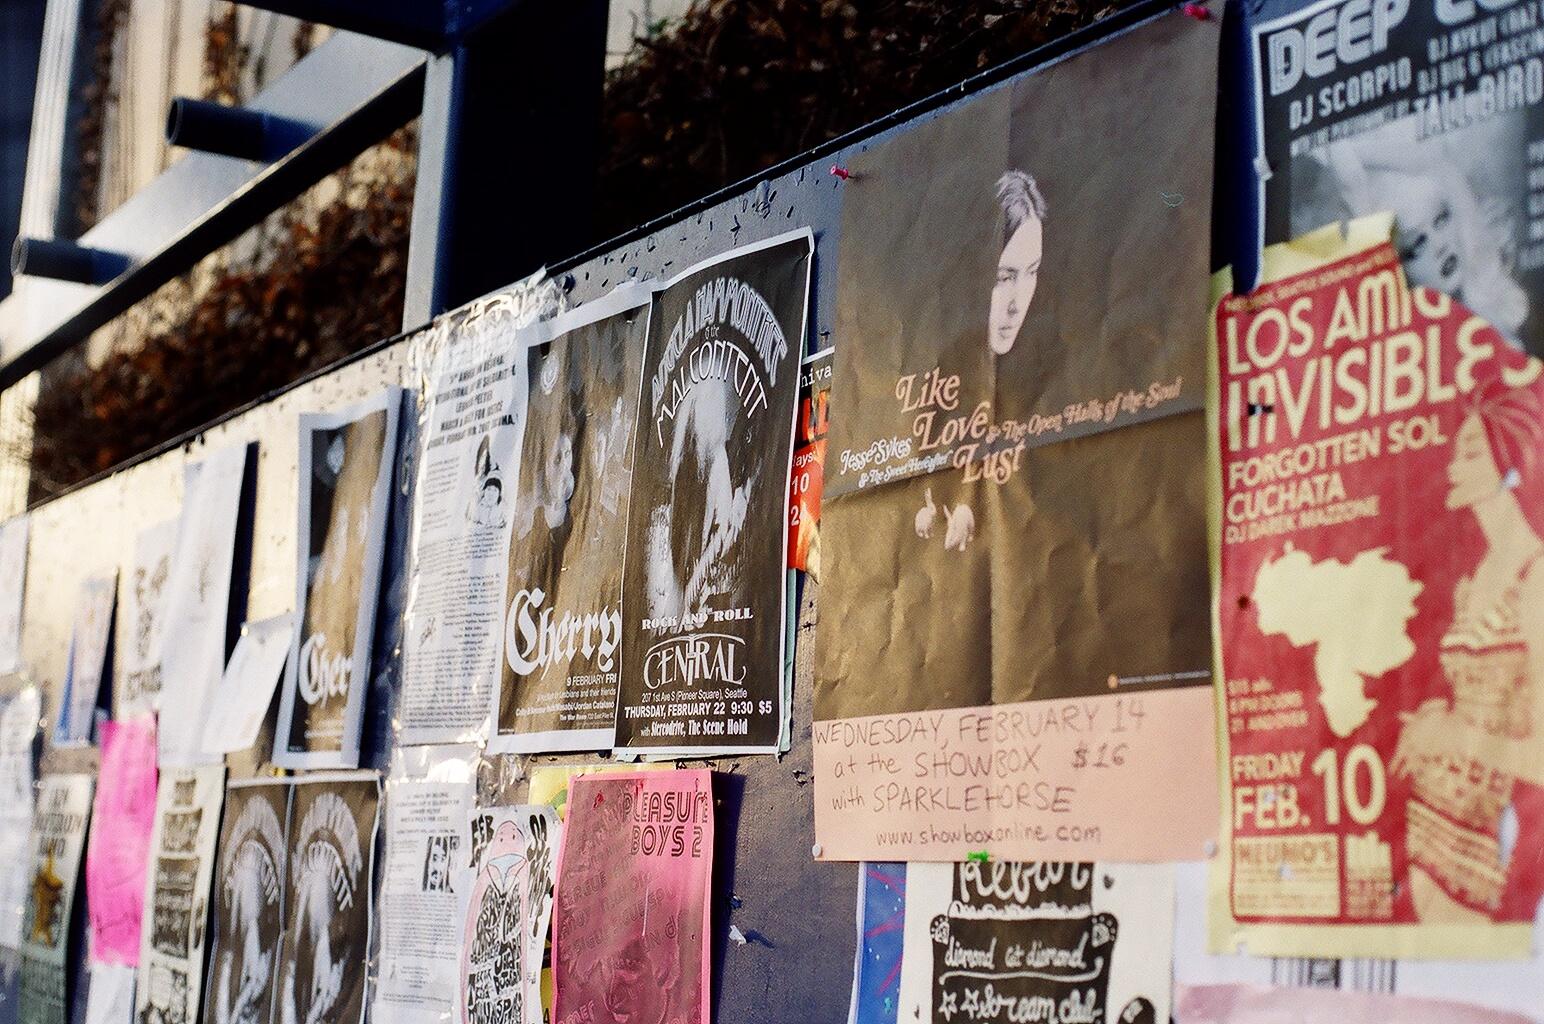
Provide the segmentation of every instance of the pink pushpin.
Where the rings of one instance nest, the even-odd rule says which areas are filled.
[[[1205,21],[1210,19],[1211,13],[1209,9],[1200,3],[1188,2],[1181,5],[1181,12],[1187,16],[1199,21]]]
[[[839,165],[834,164],[829,168],[829,173],[834,176],[838,177],[845,181],[851,178],[851,172],[847,169]]]

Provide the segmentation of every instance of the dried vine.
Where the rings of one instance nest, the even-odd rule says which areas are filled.
[[[242,70],[250,56],[250,48],[239,39],[238,9],[235,4],[222,4],[206,29],[203,65],[204,99],[227,104],[235,104],[241,102],[240,79]]]
[[[609,236],[861,125],[1104,16],[1131,0],[978,0],[968,3],[939,0],[698,0],[683,18],[639,42],[633,56],[609,76],[603,105],[609,151],[602,162],[599,219]]]

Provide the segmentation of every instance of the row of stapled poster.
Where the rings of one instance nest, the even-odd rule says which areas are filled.
[[[784,517],[814,239],[807,230],[744,248],[689,272],[661,291],[635,285],[509,335],[492,311],[436,364],[425,405],[425,452],[412,545],[401,720],[403,743],[485,740],[491,753],[536,753],[608,749],[657,757],[786,750]]]
[[[797,787],[812,859],[858,879],[851,1002],[815,1004],[856,1024],[1196,1024],[1458,1019],[1516,1024],[1544,1007],[1533,925],[1544,890],[1544,232],[1544,11],[1537,0],[1218,0],[1154,14],[842,154],[839,230],[784,233],[580,304],[494,295],[426,330],[398,384],[345,409],[300,414],[292,611],[246,622],[257,442],[232,444],[186,466],[181,517],[142,528],[126,564],[84,574],[60,678],[32,679],[21,645],[30,519],[0,525],[0,669],[10,669],[0,736],[0,1024],[65,1024],[73,1012],[72,918],[87,921],[88,1024],[704,1024],[714,1018],[715,937],[744,945],[713,863],[737,839],[709,758],[807,753],[813,785]],[[99,774],[36,773],[43,722],[50,747],[97,747]],[[805,580],[818,583],[818,630],[796,632],[792,608]],[[809,721],[793,715],[795,632],[806,650]],[[815,331],[811,290],[833,301]]]
[[[87,574],[80,587],[56,707],[19,654],[29,519],[0,528],[0,559],[16,569],[1,612],[13,639],[3,725],[4,843],[18,869],[4,873],[0,1021],[58,1024],[75,1019],[76,888],[84,880],[89,1024],[352,1024],[360,1020],[535,1024],[572,1003],[583,1020],[631,1001],[685,1020],[706,1006],[713,807],[710,774],[648,763],[626,772],[555,766],[533,772],[526,803],[477,797],[477,759],[502,752],[629,751],[660,758],[788,749],[786,511],[814,243],[807,229],[736,249],[656,287],[636,286],[545,320],[498,296],[426,333],[424,393],[390,387],[345,409],[299,415],[294,612],[245,622],[257,446],[230,444],[186,468],[182,516],[141,530],[126,568]],[[386,545],[406,536],[400,691],[383,701],[373,690],[386,609]],[[49,712],[48,747],[95,749],[98,771],[35,774]],[[414,495],[410,531],[392,531],[397,489]],[[655,969],[674,979],[663,992],[627,991]],[[391,751],[371,747],[388,714]],[[263,769],[227,779],[227,759]],[[568,816],[568,793],[594,792]],[[612,926],[636,919],[645,941]]]

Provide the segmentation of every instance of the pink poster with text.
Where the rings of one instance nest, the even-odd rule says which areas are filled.
[[[101,964],[138,965],[146,870],[157,794],[156,735],[154,719],[147,716],[123,722],[108,721],[102,725],[100,770],[85,868],[93,960]]]
[[[714,834],[711,771],[609,773],[572,779],[559,862],[553,930],[554,1024],[585,1024],[604,1021],[647,1021],[662,1024],[704,1024],[709,1018],[709,902]]]

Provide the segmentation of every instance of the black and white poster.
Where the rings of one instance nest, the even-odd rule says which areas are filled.
[[[277,974],[279,1024],[357,1024],[363,1019],[366,971],[362,968],[369,949],[373,915],[371,886],[379,800],[379,780],[374,772],[308,777],[296,783],[291,812],[285,928]]]
[[[385,788],[385,861],[381,882],[380,939],[371,1002],[371,1020],[376,1024],[450,1024],[454,1016],[458,990],[459,943],[452,938],[459,934],[470,887],[467,816],[475,798],[475,747],[434,747],[436,761],[424,777],[399,776],[395,769]]]
[[[0,871],[0,990],[7,990],[14,977],[17,952],[23,937],[23,925],[28,895],[29,874],[15,867],[27,863],[34,808],[34,792],[36,745],[41,708],[41,692],[34,686],[25,686],[0,700],[0,864],[12,866],[11,870]]]
[[[145,912],[135,993],[135,1024],[191,1024],[198,1021],[208,927],[210,890],[225,790],[225,768],[222,764],[162,771],[158,784],[156,809],[146,881]]]
[[[613,740],[618,686],[622,671],[622,609],[623,567],[640,378],[649,323],[647,290],[631,286],[525,331],[526,363],[522,381],[526,418],[509,545],[501,681],[495,703],[495,726],[488,748],[497,752],[547,752],[611,748]]]
[[[119,622],[115,651],[117,662],[113,694],[116,717],[127,718],[159,709],[162,682],[161,647],[165,616],[165,599],[178,537],[180,518],[173,518],[140,531],[136,536],[132,565],[120,579]]]
[[[21,867],[31,862],[31,835],[34,807],[35,767],[42,699],[36,685],[15,686],[13,677],[9,695],[0,699],[0,864],[12,866],[10,870],[0,871],[0,1023],[16,1024],[20,954],[32,875]],[[5,542],[0,530],[0,546]]]
[[[69,1019],[67,978],[73,962],[68,949],[71,919],[94,791],[94,777],[83,774],[43,776],[38,787],[35,815],[32,823],[28,902],[23,921],[17,1021],[21,1024],[65,1024]]]
[[[287,835],[292,784],[272,781],[232,782],[227,791],[212,898],[215,917],[209,963],[208,989],[202,1017],[204,1024],[271,1024],[279,953],[285,914],[288,855]]]
[[[516,334],[527,313],[512,296],[496,296],[475,304],[447,333],[446,346],[435,359],[421,414],[422,447],[415,490],[399,720],[401,744],[454,743],[487,737],[490,709],[500,675],[508,539],[512,522],[524,416],[525,348]]]
[[[1170,977],[1174,921],[1174,876],[1169,865],[1116,865],[1058,862],[989,861],[910,864],[907,870],[898,1020],[913,1024],[1014,1024],[1030,1020],[1044,1024],[1159,1024],[1170,1020]]]
[[[402,390],[389,387],[371,399],[336,414],[303,414],[300,419],[299,508],[296,608],[301,617],[286,672],[275,740],[274,763],[287,768],[352,768],[358,766],[360,734],[369,679],[372,644],[396,452]]]
[[[668,754],[776,751],[786,710],[782,684],[785,616],[787,503],[800,363],[804,347],[814,237],[807,229],[739,249],[694,267],[670,281],[654,297],[639,407],[623,593],[624,639],[616,741],[617,748]]]
[[[1396,245],[1411,283],[1448,294],[1496,326],[1502,334],[1536,356],[1544,353],[1544,51],[1538,38],[1542,10],[1537,0],[1271,0],[1251,16],[1258,189],[1264,244],[1284,242],[1330,223],[1391,209],[1396,217]]]
[[[237,443],[185,468],[185,497],[178,537],[166,588],[160,659],[162,697],[157,726],[159,762],[163,767],[216,763],[221,758],[201,749],[211,692],[223,672],[231,631],[230,613],[237,549],[244,546],[242,511],[253,489],[248,486],[249,453],[255,454],[255,446]]]

